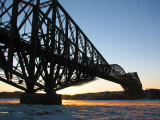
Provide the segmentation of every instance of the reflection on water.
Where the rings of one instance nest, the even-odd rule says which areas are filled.
[[[18,120],[24,120],[22,119],[29,120],[33,119],[36,120],[54,120],[61,119],[66,120],[77,119],[98,120],[128,120],[147,120],[145,119],[154,120],[160,120],[160,114],[159,116],[160,108],[160,100],[102,100],[104,101],[97,100],[99,101],[93,100],[64,100],[62,101],[63,105],[36,105],[20,104],[16,104],[20,102],[19,101],[18,99],[0,99],[0,119],[7,120],[13,120],[11,119]]]
[[[18,99],[0,99],[0,104],[16,104],[20,103],[20,100]]]
[[[69,105],[84,106],[127,106],[142,105],[155,105],[160,106],[160,100],[62,100],[62,104],[65,105]]]
[[[8,114],[10,112],[0,112],[2,114]]]
[[[159,112],[160,110],[160,100],[63,100],[63,105],[68,108],[72,108],[72,115],[74,118],[75,119],[83,119],[102,120],[106,120],[110,119],[123,120],[143,119],[146,120],[144,119],[160,120]]]
[[[93,100],[64,100],[62,101],[63,105],[36,105],[20,104],[16,104],[20,102],[19,101],[18,99],[0,99],[0,119],[7,120],[12,120],[14,117],[14,120],[24,120],[22,119],[28,120],[32,119],[41,120],[46,120],[67,119],[69,120],[74,119],[105,120],[116,120],[135,120],[133,119],[140,120],[144,120],[148,119],[153,120],[160,120],[160,114],[159,116],[160,110],[160,100],[102,100],[104,101],[97,100],[99,101]]]
[[[129,106],[142,105],[140,106],[149,105],[153,105],[160,106],[160,100],[62,100],[62,105],[68,105],[83,106]],[[0,104],[16,104],[20,103],[20,100],[18,99],[0,99]]]

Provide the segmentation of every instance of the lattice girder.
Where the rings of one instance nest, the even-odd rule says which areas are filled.
[[[126,87],[125,83],[127,74],[124,71],[119,65],[109,65],[108,63],[99,52],[87,37],[74,21],[64,9],[57,0],[52,1],[40,0],[0,0],[0,66],[3,76],[0,76],[0,80],[17,87],[30,93],[33,93],[39,90],[43,90],[47,92],[47,94],[53,94],[57,90],[76,84],[82,83],[93,79],[98,76],[120,84]]]

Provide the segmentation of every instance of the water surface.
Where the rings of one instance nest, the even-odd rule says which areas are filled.
[[[64,105],[71,105],[82,106],[86,105],[87,106],[128,106],[143,105],[153,105],[160,106],[160,100],[63,100],[62,103]]]
[[[64,100],[62,101],[63,105],[43,105],[23,104],[19,104],[19,99],[0,99],[0,120],[52,120],[59,120],[57,119],[64,120],[78,119],[95,120],[136,120],[134,119],[141,120],[147,120],[145,119],[154,120],[160,120],[160,100],[101,100],[70,100]]]
[[[153,105],[160,106],[160,100],[62,100],[62,105],[68,105],[83,106],[128,106],[143,105]],[[0,104],[16,104],[20,103],[20,100],[18,99],[0,99]]]

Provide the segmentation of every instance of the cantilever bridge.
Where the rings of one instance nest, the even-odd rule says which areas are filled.
[[[55,91],[74,85],[86,82],[92,80],[96,77],[98,77],[120,84],[129,95],[138,97],[141,96],[142,90],[142,86],[137,73],[125,73],[122,67],[116,64],[109,64],[103,57],[79,27],[65,10],[60,4],[57,0],[0,0],[0,80],[13,86],[23,90],[28,93],[34,93],[37,91],[42,90],[49,94],[55,94]]]

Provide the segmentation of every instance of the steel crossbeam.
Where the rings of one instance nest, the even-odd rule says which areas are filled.
[[[33,93],[39,90],[44,90],[48,94],[55,94],[55,91],[70,86],[92,80],[96,77],[100,77],[116,83],[121,84],[124,89],[131,95],[135,96],[142,91],[142,87],[137,74],[126,74],[124,70],[120,66],[115,64],[111,65],[106,61],[89,39],[60,4],[57,0],[12,0],[14,1],[6,0],[0,0],[0,70],[1,68],[0,74],[3,74],[4,77],[0,76],[0,80],[16,87],[30,93]],[[15,82],[15,76],[17,76],[21,82]],[[131,81],[134,85],[130,85]],[[139,89],[137,91],[133,89]],[[22,86],[18,84],[23,84]]]

